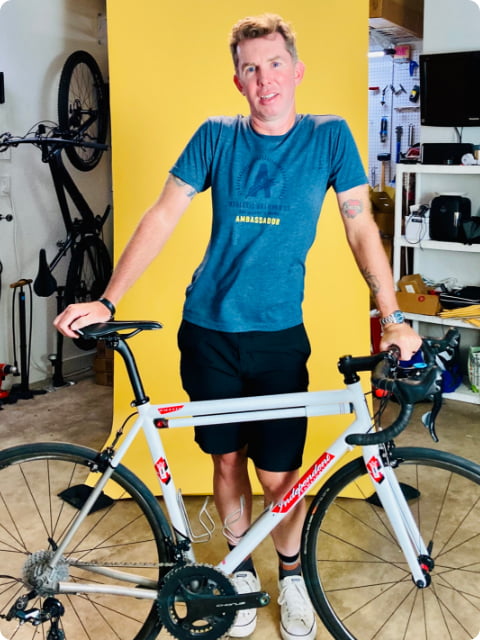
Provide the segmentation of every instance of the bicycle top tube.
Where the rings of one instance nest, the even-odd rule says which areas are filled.
[[[339,359],[338,369],[344,376],[346,386],[356,384],[359,380],[358,373],[362,371],[372,371],[372,385],[395,396],[400,406],[399,414],[392,424],[383,430],[367,434],[349,434],[346,439],[348,444],[365,446],[389,441],[405,429],[410,419],[414,403],[428,399],[434,401],[434,409],[431,413],[429,428],[433,439],[437,440],[434,428],[434,420],[441,404],[441,373],[435,362],[435,355],[446,349],[453,349],[458,344],[459,336],[458,330],[450,329],[442,340],[424,340],[422,348],[425,362],[420,366],[403,368],[399,367],[399,353],[396,347],[381,353],[360,357],[344,356]],[[153,321],[114,321],[99,323],[85,327],[79,332],[83,337],[105,340],[108,347],[119,352],[125,363],[134,394],[134,406],[145,404],[150,401],[144,391],[139,371],[132,352],[125,341],[142,331],[163,328],[160,323]]]

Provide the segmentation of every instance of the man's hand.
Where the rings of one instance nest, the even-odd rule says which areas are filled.
[[[411,359],[416,352],[420,349],[422,342],[420,337],[408,323],[402,323],[400,324],[387,324],[383,330],[383,335],[380,342],[380,350],[387,350],[392,345],[396,345],[400,348],[401,354],[401,359],[407,361]]]
[[[66,307],[65,310],[56,317],[53,323],[56,329],[65,336],[71,338],[78,338],[77,330],[94,323],[106,322],[111,319],[111,315],[108,309],[100,301],[94,301],[85,303],[72,304]]]

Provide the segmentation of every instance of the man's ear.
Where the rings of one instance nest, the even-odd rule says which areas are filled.
[[[243,86],[237,75],[235,74],[233,78],[234,84],[243,96],[244,92]]]
[[[295,64],[295,81],[296,85],[300,84],[304,76],[305,72],[305,67],[304,63],[299,60]]]

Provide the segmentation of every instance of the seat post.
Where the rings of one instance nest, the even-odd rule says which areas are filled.
[[[119,353],[124,361],[134,394],[134,401],[132,402],[132,406],[137,406],[142,405],[148,402],[149,398],[145,393],[136,362],[133,353],[123,338],[117,334],[113,334],[105,339],[107,346]]]

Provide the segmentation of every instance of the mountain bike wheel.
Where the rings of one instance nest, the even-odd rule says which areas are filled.
[[[79,302],[86,302],[98,299],[103,293],[111,275],[112,269],[111,260],[107,249],[100,237],[93,235],[83,237],[73,249],[66,280],[64,297],[66,305]],[[95,347],[96,341],[79,338],[73,341],[81,350],[89,350]]]
[[[105,144],[108,124],[108,101],[106,89],[101,72],[94,58],[88,53],[84,51],[76,51],[68,57],[63,67],[60,78],[58,96],[58,108],[59,126],[63,135],[68,139],[75,139]],[[89,171],[97,165],[103,153],[103,149],[69,145],[65,149],[67,155],[73,166],[82,171]]]
[[[400,482],[417,489],[420,494],[408,501],[426,545],[433,544],[431,555],[436,565],[431,572],[431,585],[421,590],[415,586],[405,560],[382,509],[365,499],[340,497],[345,489],[354,487],[362,495],[366,473],[363,459],[354,460],[336,473],[321,489],[312,502],[306,519],[302,544],[302,566],[312,603],[330,633],[338,640],[439,640],[470,640],[477,637],[480,629],[480,466],[446,452],[417,448],[398,448],[393,451],[392,458],[398,464],[395,473]]]
[[[79,510],[71,504],[84,499],[88,479],[99,474],[90,471],[98,453],[88,448],[62,443],[41,443],[10,448],[0,453],[0,628],[2,639],[30,640],[34,637],[70,640],[90,640],[95,637],[104,640],[153,640],[160,631],[156,600],[92,593],[58,594],[56,588],[42,584],[46,564]],[[140,577],[151,580],[154,587],[167,568],[158,564],[168,562],[166,542],[170,535],[168,526],[156,499],[142,482],[121,465],[114,473],[106,491],[115,491],[115,501],[103,495],[103,504],[96,503],[70,542],[53,579],[72,583],[109,584],[148,588],[140,583]],[[94,564],[116,563],[119,571],[127,570],[139,580],[128,583],[106,577],[92,568]],[[64,612],[58,619],[58,628],[64,635],[55,635],[55,622],[47,620],[37,626],[29,623],[35,611],[50,610],[61,611],[63,606]],[[22,595],[31,595],[20,614],[12,616],[12,608]],[[19,624],[22,612],[27,620],[24,624]]]

